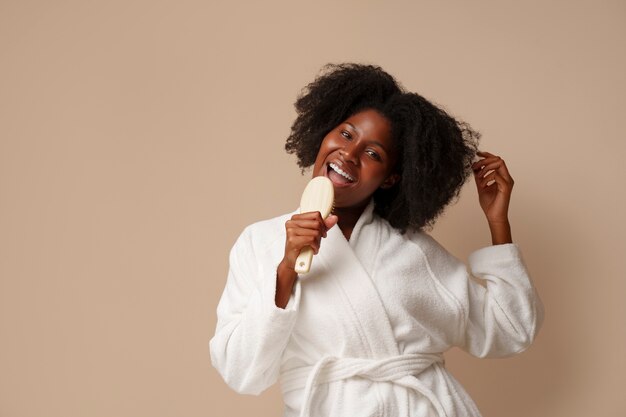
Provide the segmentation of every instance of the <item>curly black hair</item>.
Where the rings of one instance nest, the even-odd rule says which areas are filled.
[[[351,116],[365,109],[374,109],[390,121],[393,141],[399,153],[395,169],[402,178],[390,189],[378,189],[374,194],[375,212],[404,234],[409,229],[420,230],[431,226],[447,205],[458,196],[461,188],[471,173],[471,163],[476,153],[481,135],[467,124],[454,118],[441,108],[416,93],[408,92],[390,75],[378,66],[352,63],[326,64],[316,79],[302,90],[295,103],[297,114],[284,148],[289,153],[295,153],[302,171],[314,164],[323,139],[331,130]]]

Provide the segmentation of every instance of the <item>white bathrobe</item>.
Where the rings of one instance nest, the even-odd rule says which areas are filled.
[[[280,380],[285,406],[284,416],[344,417],[387,416],[409,417],[480,416],[479,410],[463,388],[445,368],[442,353],[455,345],[477,357],[505,357],[521,352],[531,344],[543,320],[543,306],[532,284],[517,244],[494,245],[477,250],[469,256],[469,269],[424,232],[412,232],[402,235],[373,212],[374,205],[371,201],[357,222],[348,242],[337,225],[330,229],[312,263],[311,271],[297,279],[292,295],[285,309],[275,306],[276,270],[284,254],[286,221],[300,210],[248,226],[238,238],[230,253],[230,268],[224,292],[217,308],[218,323],[209,347],[212,363],[230,387],[240,393],[258,394]]]

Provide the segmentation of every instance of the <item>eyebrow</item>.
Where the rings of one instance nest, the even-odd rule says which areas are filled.
[[[370,142],[375,144],[379,146],[381,148],[387,153],[388,153],[388,151],[386,147],[380,142],[376,140],[371,140]],[[344,122],[348,125],[354,130],[358,132],[359,132],[359,128],[358,130],[353,124],[349,122]]]

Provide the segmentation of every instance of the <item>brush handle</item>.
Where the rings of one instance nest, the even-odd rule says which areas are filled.
[[[305,189],[301,197],[300,208],[300,213],[319,211],[322,219],[326,219],[332,211],[334,200],[334,189],[331,181],[327,177],[319,176],[310,180]],[[296,260],[296,264],[294,269],[296,273],[303,274],[308,273],[310,269],[314,252],[310,246],[305,246],[301,251]]]
[[[303,274],[309,272],[314,252],[310,246],[305,246],[301,251],[296,260],[295,271],[297,273]]]

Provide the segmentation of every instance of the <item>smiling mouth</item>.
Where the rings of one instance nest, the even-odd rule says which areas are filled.
[[[338,185],[346,185],[354,183],[357,180],[349,174],[344,171],[336,164],[332,162],[328,164],[327,173],[328,177],[334,183]]]

